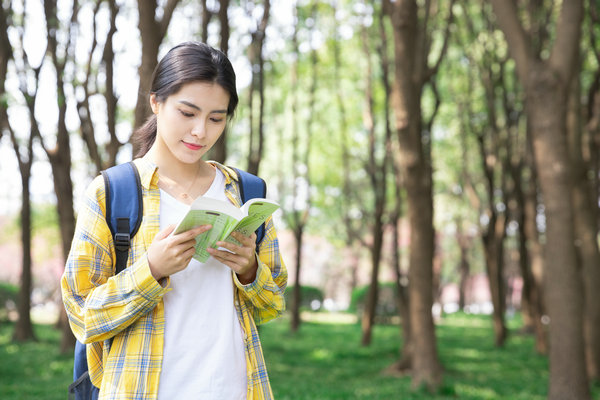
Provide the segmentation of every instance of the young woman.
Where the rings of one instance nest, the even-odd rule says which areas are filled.
[[[211,258],[205,264],[192,259],[196,235],[210,230],[211,226],[202,226],[177,235],[170,234],[190,203],[198,196],[206,196],[229,201],[239,207],[241,203],[236,173],[218,163],[204,161],[203,157],[222,134],[238,103],[233,67],[224,54],[203,43],[188,42],[172,48],[156,67],[150,92],[150,104],[154,114],[136,134],[141,150],[135,162],[141,177],[144,214],[140,229],[133,238],[126,270],[114,275],[115,250],[112,236],[105,220],[105,197],[103,180],[100,176],[90,184],[78,216],[76,231],[61,283],[64,302],[73,332],[79,341],[87,344],[88,367],[92,383],[100,389],[99,399],[271,399],[272,395],[256,326],[280,315],[284,309],[283,291],[287,281],[287,272],[280,256],[276,234],[271,217],[266,222],[265,236],[257,251],[254,237],[236,236],[241,246],[218,242],[222,249],[210,249]]]

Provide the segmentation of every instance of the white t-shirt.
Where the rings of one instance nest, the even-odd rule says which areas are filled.
[[[186,269],[170,276],[170,291],[164,295],[165,319],[164,352],[159,384],[158,400],[182,399],[231,400],[246,399],[247,383],[243,335],[234,304],[234,287],[231,269],[211,257],[204,264],[193,259]],[[175,224],[189,207],[161,190],[160,215],[160,229],[162,230],[170,224]],[[211,186],[204,196],[228,201],[225,195],[225,179],[223,173],[218,170]]]

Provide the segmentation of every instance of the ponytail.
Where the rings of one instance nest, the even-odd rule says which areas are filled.
[[[154,142],[156,138],[157,132],[157,118],[155,114],[152,114],[141,127],[140,127],[133,133],[132,140],[135,149],[137,148],[136,154],[134,154],[134,158],[143,157],[150,149]]]

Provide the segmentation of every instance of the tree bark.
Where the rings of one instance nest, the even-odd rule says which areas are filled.
[[[540,354],[548,354],[548,336],[546,327],[542,319],[545,314],[543,276],[543,251],[539,236],[537,225],[538,215],[538,185],[536,171],[532,163],[529,163],[531,168],[530,181],[528,186],[524,192],[524,235],[526,236],[528,255],[530,262],[531,277],[533,281],[531,295],[531,302],[537,316],[534,322],[536,341],[536,351]],[[528,145],[527,159],[533,159],[532,146]],[[528,140],[531,135],[528,128]]]
[[[300,275],[302,258],[301,257],[304,230],[308,221],[311,206],[310,185],[310,157],[312,129],[312,124],[310,118],[306,126],[304,146],[301,146],[300,136],[297,121],[298,117],[297,108],[298,97],[294,89],[292,89],[292,144],[292,164],[293,176],[290,180],[292,187],[292,197],[293,201],[292,210],[285,215],[289,227],[293,230],[296,240],[297,262],[295,274],[297,278],[295,285],[294,301],[292,305],[292,312],[291,331],[296,332],[299,328],[301,322],[300,317],[301,290]],[[309,114],[314,114],[317,79],[316,70],[317,66],[316,49],[312,50],[312,73],[309,91]],[[296,59],[292,71],[292,87],[296,88],[298,80],[298,58],[299,54],[296,29],[292,39]],[[306,198],[301,199],[299,185],[305,185]],[[297,204],[298,200],[305,203],[301,205]]]
[[[428,144],[423,144],[422,129],[422,117],[420,105],[423,86],[436,71],[427,67],[428,48],[423,47],[421,42],[415,39],[425,37],[427,27],[421,25],[417,14],[418,6],[415,0],[398,0],[394,2],[386,1],[385,7],[391,18],[394,33],[395,67],[392,101],[395,113],[397,135],[400,145],[400,151],[397,155],[396,161],[404,173],[408,208],[408,218],[410,226],[409,283],[409,297],[411,336],[414,346],[412,372],[412,386],[417,387],[425,385],[433,390],[441,384],[442,371],[438,356],[432,312],[433,300],[433,266],[434,244],[432,183],[432,170]]]
[[[600,293],[597,289],[600,284],[600,254],[597,241],[597,229],[594,210],[597,206],[590,195],[591,191],[588,170],[583,157],[582,148],[581,97],[581,85],[579,77],[575,77],[572,81],[567,116],[567,128],[571,161],[573,168],[573,202],[575,217],[575,242],[584,279],[584,331],[586,366],[590,381],[598,380],[600,376]]]
[[[525,32],[519,20],[515,3],[501,0],[493,0],[492,3],[500,26],[508,42],[510,54],[515,60],[519,78],[525,88],[528,108],[527,113],[532,130],[535,159],[544,200],[546,219],[545,274],[546,302],[550,319],[550,377],[549,399],[590,399],[590,394],[585,365],[583,333],[583,308],[581,272],[577,266],[577,253],[574,245],[575,235],[572,189],[573,172],[567,151],[566,130],[566,101],[571,80],[575,73],[575,64],[578,54],[582,15],[582,0],[573,0],[562,3],[556,33],[556,39],[548,60],[542,61],[538,54],[532,54],[531,39]]]
[[[202,11],[201,30],[201,41],[204,43],[208,43],[208,27],[212,18],[213,13],[212,12],[212,11],[208,9],[207,4],[207,0],[201,0]]]
[[[10,124],[6,107],[2,106],[0,114],[0,138],[5,130],[9,132],[10,138],[18,161],[22,187],[21,206],[21,222],[22,266],[20,287],[18,297],[18,319],[16,323],[13,339],[17,341],[34,340],[35,336],[30,315],[31,303],[32,282],[31,229],[32,231],[30,186],[31,170],[34,158],[33,145],[35,135],[31,129],[27,140],[26,153],[22,154],[21,146]],[[12,46],[8,37],[8,12],[4,9],[4,5],[0,3],[0,99],[5,97],[5,84],[9,60],[13,58]],[[32,99],[26,96],[34,104],[37,93],[37,86],[41,66],[35,71],[36,87],[35,93]],[[26,72],[22,71],[23,78]]]
[[[116,134],[117,108],[117,98],[114,92],[114,51],[112,43],[112,39],[116,31],[116,19],[118,12],[118,7],[115,0],[107,0],[110,13],[110,28],[106,34],[101,63],[104,67],[104,74],[105,90],[102,94],[105,100],[106,107],[107,129],[110,138],[104,149],[98,144],[95,132],[95,125],[92,119],[92,111],[89,100],[91,96],[98,93],[97,74],[98,66],[92,66],[93,57],[97,44],[97,38],[96,17],[103,2],[98,2],[94,8],[93,17],[94,21],[92,29],[93,34],[92,47],[89,54],[85,72],[85,81],[79,85],[83,88],[84,98],[76,102],[80,121],[80,129],[83,141],[86,145],[92,161],[96,168],[96,173],[100,174],[100,171],[116,164],[116,158],[119,150],[123,144],[119,140]],[[78,86],[75,81],[72,86]],[[93,84],[94,77],[97,81]]]
[[[361,344],[365,346],[370,344],[372,339],[372,329],[374,322],[378,297],[378,279],[383,240],[383,220],[386,202],[386,189],[388,150],[391,134],[386,133],[385,139],[379,145],[376,135],[373,89],[373,73],[370,59],[371,51],[367,26],[361,26],[362,48],[367,65],[365,73],[365,98],[366,108],[363,114],[363,125],[368,134],[369,148],[369,159],[365,168],[368,174],[374,196],[371,231],[372,241],[369,247],[371,258],[371,274],[370,285],[366,300],[364,312],[362,316],[362,337]],[[384,158],[378,161],[376,155],[382,147],[384,151]]]
[[[270,11],[270,0],[264,0],[263,11],[262,17],[255,31],[251,33],[252,38],[252,42],[249,48],[249,52],[248,57],[252,67],[252,81],[250,86],[249,95],[250,133],[248,160],[248,171],[254,174],[258,174],[260,163],[262,158],[264,143],[264,44]],[[258,90],[258,123],[254,123],[255,111],[255,90]],[[313,50],[312,54],[316,57],[316,53]]]
[[[220,5],[218,15],[220,26],[220,32],[221,36],[220,41],[220,47],[222,52],[227,55],[229,47],[228,44],[230,33],[229,21],[228,16],[229,0],[220,0]],[[224,131],[217,141],[210,150],[208,157],[221,163],[225,163],[227,156],[227,143],[228,129],[225,129]],[[203,36],[206,31],[206,35],[205,42],[207,39],[207,31],[211,13],[206,7],[206,1],[203,0]],[[257,175],[259,171],[253,172],[249,170],[247,171]],[[253,93],[251,89],[249,93]]]
[[[67,39],[63,54],[59,54],[59,46],[56,34],[60,31],[56,0],[44,0],[44,8],[47,27],[48,51],[56,72],[56,82],[58,113],[58,122],[56,130],[56,143],[52,149],[45,145],[44,139],[38,129],[33,106],[29,106],[32,125],[49,160],[52,170],[54,187],[57,199],[57,207],[62,247],[63,258],[65,261],[68,255],[75,228],[75,220],[73,196],[73,187],[71,177],[71,153],[69,132],[66,125],[66,113],[67,107],[65,91],[64,72],[67,64],[72,58],[73,38],[70,31],[76,23],[79,9],[77,3],[73,4],[71,15],[71,23],[68,28]],[[68,324],[64,310],[61,308],[60,322],[62,327],[61,352],[68,352],[74,347],[75,339]]]
[[[459,302],[458,306],[461,311],[465,311],[466,301],[466,296],[468,280],[470,275],[470,264],[468,254],[470,243],[469,239],[463,230],[462,225],[462,221],[457,219],[456,222],[457,229],[456,234],[456,240],[460,250],[460,259],[458,268],[460,277],[459,284]]]
[[[20,155],[18,154],[20,168],[22,188],[21,229],[22,253],[22,267],[21,280],[18,298],[18,319],[16,323],[13,339],[19,341],[35,340],[32,322],[30,317],[32,284],[31,229],[31,214],[30,191],[29,187],[33,157],[32,147],[30,144],[29,148],[28,161],[22,161]],[[18,143],[14,142],[16,152],[19,152]],[[28,141],[32,141],[33,137]]]
[[[149,101],[148,96],[153,72],[158,62],[158,54],[161,43],[167,32],[168,28],[173,12],[179,1],[180,0],[168,0],[163,9],[163,15],[160,20],[156,20],[157,0],[138,0],[139,19],[138,22],[142,46],[142,56],[141,63],[138,69],[139,81],[138,96],[134,114],[134,130],[141,126],[150,114]],[[137,154],[137,149],[133,148],[133,154]]]

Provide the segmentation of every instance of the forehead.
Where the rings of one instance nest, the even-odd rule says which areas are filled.
[[[175,93],[170,96],[168,100],[177,102],[184,101],[197,105],[201,108],[213,106],[218,106],[221,108],[227,108],[229,101],[230,95],[222,86],[217,83],[211,82],[190,82],[185,84]]]

